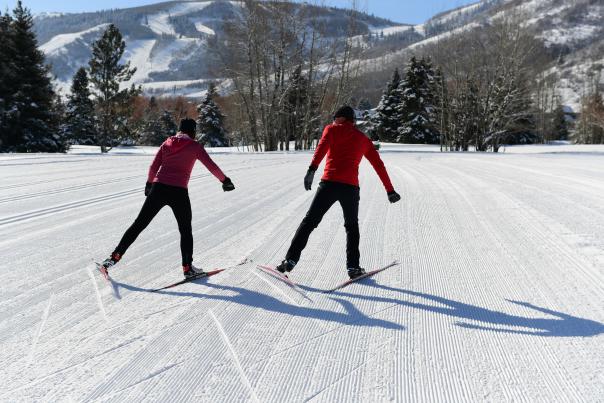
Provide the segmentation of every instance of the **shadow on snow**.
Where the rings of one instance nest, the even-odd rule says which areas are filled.
[[[368,279],[358,284],[400,294],[402,298],[393,298],[371,295],[363,295],[342,291],[336,291],[332,295],[342,298],[329,297],[344,307],[345,313],[289,304],[266,294],[239,287],[213,284],[205,281],[204,286],[218,290],[234,292],[231,296],[190,292],[162,291],[156,293],[180,297],[190,297],[211,300],[226,301],[257,308],[267,311],[320,320],[364,326],[382,327],[387,329],[404,330],[405,327],[397,323],[374,318],[359,311],[349,299],[361,299],[373,302],[385,303],[418,309],[459,319],[455,324],[463,328],[505,333],[551,337],[591,337],[604,333],[604,324],[593,320],[585,319],[533,305],[527,302],[507,300],[511,303],[551,316],[551,318],[533,318],[515,315],[444,298],[435,295],[377,284],[374,279]],[[150,292],[150,290],[120,283],[116,283],[121,287],[134,292]],[[427,301],[441,305],[437,306],[411,301],[408,297],[422,298]],[[308,292],[323,293],[324,290],[302,285],[300,287]],[[384,310],[380,309],[373,314]]]

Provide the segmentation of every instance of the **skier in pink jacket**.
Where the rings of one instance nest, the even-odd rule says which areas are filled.
[[[192,219],[191,205],[188,193],[188,184],[194,164],[198,160],[221,182],[224,191],[231,191],[235,189],[232,182],[211,159],[202,145],[195,140],[196,122],[191,119],[184,119],[180,121],[179,133],[167,139],[160,147],[149,170],[148,178],[145,188],[145,194],[147,198],[137,218],[123,236],[119,244],[109,258],[103,262],[100,269],[105,273],[119,261],[130,246],[138,236],[149,224],[158,212],[166,205],[170,206],[176,218],[181,238],[180,244],[182,256],[183,274],[187,278],[203,274],[203,270],[193,265],[193,240],[191,223]]]

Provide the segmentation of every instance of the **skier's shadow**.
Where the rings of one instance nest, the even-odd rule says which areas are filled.
[[[604,333],[604,324],[593,320],[581,318],[567,314],[540,307],[527,302],[507,300],[509,302],[551,316],[551,318],[533,318],[509,314],[421,292],[391,287],[377,283],[374,279],[368,279],[359,284],[369,285],[378,289],[398,293],[407,298],[403,299],[383,297],[372,295],[363,295],[342,291],[333,292],[340,297],[368,300],[374,302],[393,303],[456,318],[462,320],[454,323],[458,326],[469,329],[484,330],[495,332],[552,337],[591,337]],[[322,290],[306,286],[301,287],[308,292],[321,292]],[[408,297],[420,298],[433,304],[417,302]]]
[[[168,295],[178,297],[186,297],[229,302],[261,309],[266,311],[319,320],[339,323],[346,325],[354,324],[356,326],[379,327],[396,330],[404,330],[405,327],[397,323],[375,318],[360,311],[348,300],[337,298],[330,298],[342,306],[345,312],[339,312],[305,306],[290,304],[282,300],[260,292],[240,287],[212,283],[206,279],[195,282],[208,288],[231,293],[230,295],[172,291],[164,290],[155,292],[155,294]],[[117,285],[130,291],[151,293],[151,290],[121,283]]]

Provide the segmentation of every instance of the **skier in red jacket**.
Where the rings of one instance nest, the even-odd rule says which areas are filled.
[[[358,213],[360,191],[358,177],[358,168],[363,157],[367,158],[377,173],[386,190],[390,204],[400,201],[400,195],[396,193],[383,163],[371,140],[355,127],[355,112],[350,106],[344,106],[338,110],[334,117],[334,123],[326,127],[324,131],[304,180],[305,189],[310,191],[315,173],[326,154],[327,158],[324,173],[316,194],[306,215],[299,226],[284,260],[276,269],[283,273],[292,271],[298,261],[311,233],[320,223],[324,215],[336,201],[342,206],[347,236],[347,265],[349,277],[353,279],[364,274],[365,270],[360,267]]]
[[[193,240],[191,223],[192,219],[191,205],[188,193],[188,184],[194,164],[198,159],[221,182],[224,191],[231,191],[236,189],[231,181],[212,160],[201,144],[194,140],[196,131],[196,122],[190,118],[181,120],[178,134],[167,139],[160,147],[149,170],[145,191],[146,200],[137,218],[123,236],[119,244],[109,258],[102,263],[101,268],[105,273],[120,260],[126,251],[139,235],[149,224],[158,212],[166,205],[170,206],[176,218],[181,238],[180,244],[182,256],[183,273],[186,278],[195,276],[204,273],[201,269],[193,266]]]

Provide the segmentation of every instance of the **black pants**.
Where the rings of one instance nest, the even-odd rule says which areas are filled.
[[[192,219],[191,205],[187,189],[158,183],[154,183],[151,191],[142,207],[141,211],[135,221],[125,233],[114,252],[124,255],[126,251],[162,208],[167,205],[172,209],[177,221],[181,239],[180,245],[181,249],[183,265],[191,264],[193,259],[193,240],[191,223]]]
[[[305,217],[296,232],[286,256],[286,259],[298,262],[300,258],[302,250],[306,247],[309,237],[312,232],[320,223],[324,215],[336,201],[339,202],[343,210],[347,239],[347,268],[358,268],[360,256],[359,249],[359,237],[358,214],[360,195],[360,189],[355,186],[334,182],[323,181],[319,184],[317,192]]]

